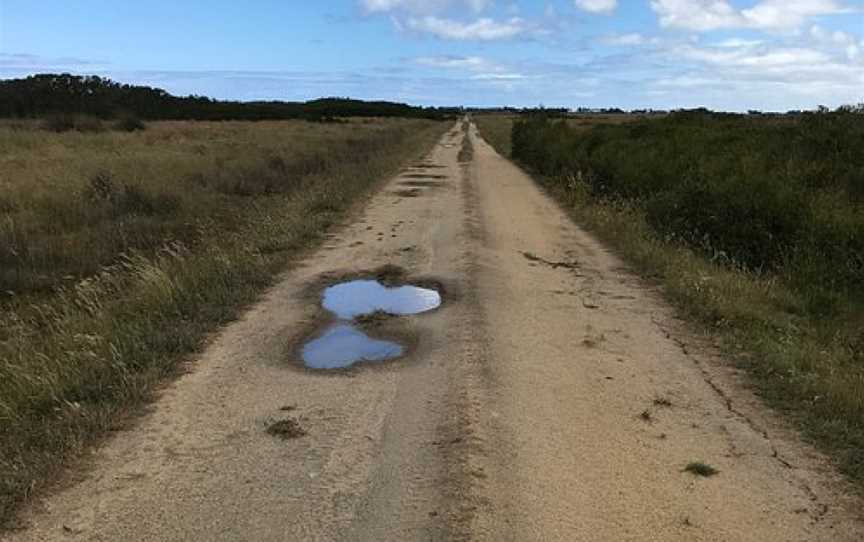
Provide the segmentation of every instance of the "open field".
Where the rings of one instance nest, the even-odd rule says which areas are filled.
[[[39,490],[62,465],[100,437],[119,428],[128,414],[150,399],[157,384],[178,371],[178,361],[204,344],[206,333],[235,317],[242,306],[255,299],[298,252],[314,245],[373,185],[395,172],[401,164],[424,153],[449,125],[429,121],[357,119],[345,124],[318,124],[302,122],[156,122],[141,132],[50,133],[33,122],[8,122],[0,125],[0,465],[0,520],[8,520],[21,500]]]
[[[831,114],[802,120],[745,118],[671,118],[576,130],[540,120],[523,124],[513,144],[507,136],[514,121],[508,117],[478,116],[481,132],[502,152],[511,151],[573,218],[602,237],[642,272],[661,284],[670,300],[709,334],[720,339],[739,367],[747,370],[762,397],[797,421],[805,435],[829,451],[845,473],[860,484],[864,478],[864,329],[862,291],[864,269],[864,218],[860,115]]]
[[[98,446],[71,482],[30,503],[18,514],[20,530],[7,536],[10,542],[69,540],[394,540],[620,540],[649,538],[686,541],[806,540],[859,542],[863,528],[860,502],[831,464],[755,398],[706,337],[686,328],[656,289],[631,272],[622,260],[579,226],[525,174],[481,139],[473,122],[454,123],[422,160],[409,161],[316,250],[310,250],[236,320],[220,328],[145,414]],[[304,353],[338,329],[354,325],[353,333],[403,348],[389,358],[326,371]],[[389,315],[359,291],[371,277],[392,286],[411,285],[436,290],[425,308]],[[74,404],[66,407],[70,419],[90,412]],[[354,311],[356,302],[365,307],[334,324],[342,309]],[[337,353],[358,354],[344,344]]]

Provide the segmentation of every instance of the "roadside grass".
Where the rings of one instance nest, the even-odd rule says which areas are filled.
[[[860,489],[864,488],[864,344],[864,301],[853,295],[839,296],[830,304],[819,304],[816,299],[824,296],[823,285],[789,280],[780,273],[753,272],[709,257],[703,252],[657,234],[646,219],[646,211],[634,202],[594,197],[587,186],[576,178],[560,179],[534,174],[535,178],[571,217],[617,250],[635,270],[661,286],[668,300],[703,333],[718,340],[731,361],[748,372],[756,392],[771,406],[785,413],[797,424],[803,435],[831,456],[839,467]],[[501,141],[513,120],[502,116],[476,116],[482,134],[499,134],[486,140],[504,154],[509,146]]]
[[[313,246],[373,185],[397,172],[401,165],[421,157],[450,125],[422,120],[363,120],[342,124],[287,122],[153,122],[146,131],[49,133],[34,123],[0,123],[0,525],[8,524],[23,501],[46,486],[64,465],[140,410],[163,380],[178,374],[178,362],[203,347],[208,332],[236,317],[242,307],[252,302],[300,252]]]
[[[477,114],[472,117],[483,139],[491,145],[501,155],[508,158],[512,157],[512,126],[515,120],[519,120],[517,116],[506,115],[502,114],[493,115],[489,114]]]

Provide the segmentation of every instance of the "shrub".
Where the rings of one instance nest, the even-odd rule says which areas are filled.
[[[146,126],[144,122],[133,114],[123,114],[113,123],[113,128],[118,131],[132,132],[145,130]]]
[[[71,131],[75,131],[87,133],[96,133],[104,131],[104,126],[101,120],[95,117],[79,114],[71,114],[59,113],[48,116],[43,122],[43,128],[47,130],[59,133]]]
[[[586,131],[565,121],[535,115],[513,124],[513,157],[559,184],[578,174],[587,181],[592,197],[625,200],[642,206],[649,223],[662,238],[678,240],[714,256],[718,254],[751,270],[779,272],[808,281],[818,281],[832,288],[859,288],[864,282],[864,209],[861,204],[864,181],[864,127],[860,112],[843,111],[806,114],[795,118],[760,118],[696,111],[676,113],[662,119],[643,120],[624,125],[600,125]]]

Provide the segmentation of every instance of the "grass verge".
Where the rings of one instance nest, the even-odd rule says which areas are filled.
[[[702,253],[676,242],[661,238],[650,225],[645,210],[634,203],[594,198],[588,187],[577,181],[563,184],[556,179],[533,175],[538,182],[576,222],[590,230],[620,253],[637,271],[661,285],[667,297],[688,319],[719,340],[734,363],[748,372],[758,394],[770,405],[788,415],[798,426],[805,437],[833,457],[840,469],[861,489],[864,485],[864,369],[861,338],[864,312],[859,301],[849,298],[837,301],[830,312],[809,312],[811,292],[776,275],[750,272],[712,261]],[[476,116],[476,121],[482,134],[491,134],[487,140],[503,155],[510,147],[506,137],[513,120],[502,116]]]
[[[7,525],[22,502],[45,486],[62,467],[152,399],[157,385],[178,372],[178,361],[202,348],[208,332],[232,319],[274,281],[300,251],[314,246],[359,198],[409,160],[421,157],[450,125],[426,120],[370,120],[328,126],[303,122],[233,123],[154,123],[140,133],[50,134],[28,125],[0,126],[1,185],[6,204],[0,210],[0,258],[4,296],[0,316],[0,524]]]

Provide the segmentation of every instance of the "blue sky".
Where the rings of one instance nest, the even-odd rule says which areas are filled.
[[[613,107],[632,108],[708,107],[726,110],[785,110],[864,101],[864,0],[415,0],[249,1],[0,0],[0,78],[57,71],[108,76],[119,81],[158,86],[176,94],[198,94],[240,100],[270,99],[303,100],[327,95],[394,100],[424,105]]]

